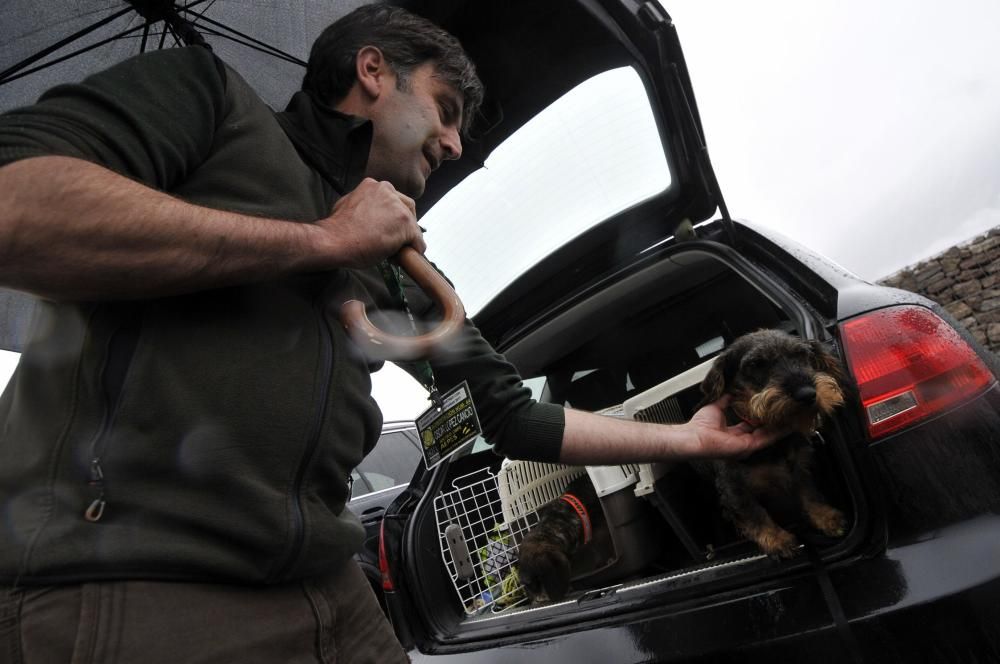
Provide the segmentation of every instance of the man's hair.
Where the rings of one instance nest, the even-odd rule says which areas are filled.
[[[413,69],[427,62],[433,62],[437,75],[464,96],[462,130],[465,134],[482,101],[484,91],[473,64],[456,38],[430,21],[401,8],[383,5],[367,5],[358,8],[328,26],[315,41],[312,47],[302,88],[324,102],[332,105],[344,98],[357,79],[355,66],[357,53],[365,46],[377,46],[397,77],[397,88],[407,90],[409,76]]]

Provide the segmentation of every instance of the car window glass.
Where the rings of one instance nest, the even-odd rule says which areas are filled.
[[[353,499],[372,491],[376,491],[408,483],[412,477],[417,464],[421,462],[421,455],[413,441],[402,432],[389,432],[382,435],[372,452],[365,458],[356,470],[364,478],[371,489],[364,484],[356,482],[352,492]]]
[[[405,483],[391,477],[375,472],[366,472],[365,476],[372,488],[372,491],[378,491],[391,488],[400,484],[404,484]]]
[[[373,490],[371,486],[363,476],[359,473],[357,469],[351,471],[351,499],[365,495]]]
[[[508,284],[571,239],[608,218],[669,188],[672,180],[645,87],[634,68],[626,67],[604,72],[578,85],[535,117],[494,150],[483,166],[455,187],[422,217],[421,225],[427,227],[428,255],[461,289],[459,293],[468,312],[473,315]],[[469,247],[489,247],[489,251],[469,251]]]

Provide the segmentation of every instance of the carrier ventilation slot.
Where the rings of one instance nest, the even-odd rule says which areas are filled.
[[[633,415],[634,420],[664,424],[677,424],[684,423],[686,420],[677,399],[670,397],[641,410],[636,411]]]

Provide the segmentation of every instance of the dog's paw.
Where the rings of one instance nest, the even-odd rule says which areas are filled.
[[[780,527],[775,527],[764,530],[757,534],[755,540],[763,552],[771,558],[784,559],[792,558],[795,554],[799,543],[795,536]]]
[[[847,520],[843,513],[829,505],[812,505],[808,511],[809,520],[819,531],[828,536],[835,537],[841,537],[846,533],[847,525]]]
[[[529,535],[520,545],[518,553],[518,572],[520,581],[532,602],[559,601],[568,593],[570,582],[571,569],[569,557],[556,544],[540,538],[534,538]]]

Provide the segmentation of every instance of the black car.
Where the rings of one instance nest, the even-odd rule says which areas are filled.
[[[694,97],[674,26],[658,3],[633,0],[411,3],[457,34],[476,60],[489,91],[487,129],[460,160],[441,169],[431,201],[475,171],[488,155],[572,89],[613,68],[631,68],[647,95],[668,171],[662,187],[583,228],[489,296],[473,318],[486,337],[528,378],[540,399],[614,416],[657,422],[684,421],[700,401],[699,382],[714,357],[742,334],[761,328],[780,329],[823,344],[842,360],[849,375],[849,399],[816,436],[814,475],[825,497],[847,515],[849,526],[841,538],[796,530],[804,546],[789,560],[771,559],[725,524],[714,491],[684,463],[591,469],[505,461],[480,443],[416,478],[385,512],[379,558],[389,615],[414,661],[492,662],[811,661],[1000,661],[1000,364],[935,303],[907,292],[870,285],[823,257],[764,229],[730,219],[708,160]],[[517,587],[517,546],[538,507],[583,472],[594,479],[611,532],[602,556],[577,564],[569,597],[557,602],[530,604]],[[463,246],[466,254],[497,252],[490,246]],[[525,200],[523,192],[506,190],[507,201]]]
[[[366,538],[363,551],[355,557],[383,605],[381,576],[378,566],[378,542],[382,518],[386,508],[407,486],[422,460],[416,428],[412,421],[390,421],[383,424],[381,435],[375,446],[358,467],[352,471],[351,498],[347,507],[358,516],[366,530]]]

